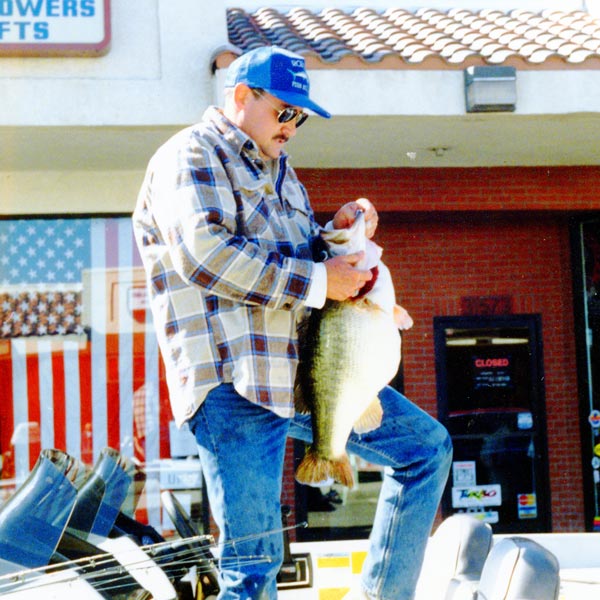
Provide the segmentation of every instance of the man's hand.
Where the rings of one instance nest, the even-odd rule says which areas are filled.
[[[337,256],[327,260],[323,263],[326,267],[327,271],[327,298],[338,301],[342,301],[354,296],[373,275],[370,270],[355,269],[355,265],[365,256],[363,252],[353,254]]]
[[[349,202],[345,204],[338,210],[333,219],[333,227],[336,229],[342,229],[349,228],[354,222],[357,211],[363,211],[365,218],[365,232],[368,239],[372,238],[376,230],[378,222],[378,214],[372,203],[367,198],[360,198],[355,201]]]

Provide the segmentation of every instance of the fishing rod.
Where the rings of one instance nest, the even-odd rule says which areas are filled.
[[[255,564],[269,562],[273,559],[267,555],[252,555],[230,558],[206,557],[206,549],[217,549],[221,551],[225,548],[288,531],[294,529],[307,526],[306,522],[241,537],[223,542],[215,543],[213,536],[205,534],[140,546],[119,552],[120,562],[116,563],[115,556],[109,552],[98,553],[92,556],[75,559],[49,565],[17,571],[0,576],[0,595],[7,590],[15,591],[20,586],[26,584],[41,588],[56,581],[43,582],[43,578],[60,573],[66,574],[71,570],[73,574],[61,581],[67,582],[82,579],[91,583],[97,581],[98,586],[93,586],[100,591],[111,589],[110,584],[117,581],[125,575],[134,573],[138,570],[148,569],[149,565],[143,560],[133,560],[128,563],[125,559],[128,554],[133,555],[141,550],[151,559],[156,559],[156,565],[162,569],[183,569],[181,562],[201,558],[200,564],[195,564],[198,574],[210,573],[217,562],[222,565],[230,563]]]

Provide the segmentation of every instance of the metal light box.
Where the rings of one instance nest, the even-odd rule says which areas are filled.
[[[466,110],[470,112],[513,112],[516,107],[516,68],[508,66],[471,66],[464,71]]]

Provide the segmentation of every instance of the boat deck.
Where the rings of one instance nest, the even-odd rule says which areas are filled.
[[[309,554],[312,564],[312,586],[280,591],[279,600],[340,600],[357,581],[368,547],[368,540],[325,542],[300,542],[291,544],[292,554]],[[590,533],[558,533],[518,535],[522,537],[532,539],[550,551],[558,560],[560,567],[561,587],[559,600],[598,600],[600,596],[600,534]],[[504,535],[493,535],[494,545],[504,538],[512,536]],[[432,571],[423,573],[422,577],[435,578],[438,574]],[[426,598],[418,595],[416,600],[437,600],[430,597]]]

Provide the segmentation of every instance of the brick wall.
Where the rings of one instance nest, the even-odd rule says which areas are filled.
[[[326,211],[336,210],[341,203],[359,196],[369,197],[381,211],[472,211],[513,210],[517,211],[552,210],[600,210],[600,167],[586,167],[529,168],[417,169],[332,169],[328,170],[310,169],[298,169],[298,175],[309,191],[314,208]]]
[[[435,316],[460,314],[460,296],[511,295],[514,313],[541,313],[542,319],[553,521],[556,531],[579,530],[583,527],[577,387],[567,226],[558,217],[522,217],[518,220],[497,216],[492,220],[472,218],[446,222],[383,222],[380,240],[398,285],[399,298],[415,319],[415,326],[404,338],[404,366],[405,392],[414,401],[435,415],[436,392],[432,320]]]
[[[361,196],[369,197],[381,212],[377,241],[384,249],[384,260],[393,273],[399,302],[406,307],[415,320],[415,326],[404,338],[404,379],[406,395],[433,415],[436,411],[436,388],[433,339],[433,316],[460,315],[460,299],[464,296],[508,295],[512,297],[514,313],[538,313],[542,315],[542,324],[553,526],[554,531],[579,531],[584,529],[584,523],[571,270],[568,227],[569,211],[600,210],[600,168],[451,169],[299,170],[299,175],[308,190],[315,209],[324,220],[343,202]],[[288,496],[292,493],[293,469],[288,466],[285,484]]]

